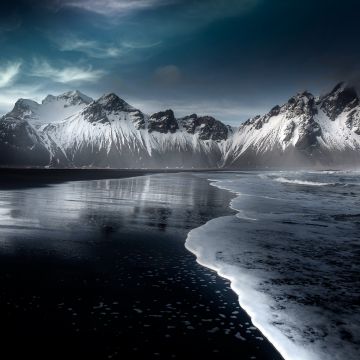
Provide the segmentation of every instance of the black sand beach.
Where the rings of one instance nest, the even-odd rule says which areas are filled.
[[[72,182],[41,187],[36,178],[33,182],[40,187],[25,188],[13,182],[11,188],[1,185],[0,198],[0,327],[2,335],[0,354],[2,359],[28,358],[67,359],[193,358],[200,357],[215,359],[282,359],[270,343],[252,326],[249,318],[238,305],[237,297],[229,287],[229,283],[211,271],[197,264],[194,257],[184,247],[187,232],[213,218],[231,213],[228,207],[231,196],[228,192],[209,186],[207,181],[188,174],[160,174],[120,180],[99,180]],[[124,171],[120,177],[143,175],[138,173]]]

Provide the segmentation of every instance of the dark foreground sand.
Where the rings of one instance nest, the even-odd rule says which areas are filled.
[[[17,226],[12,235],[11,224],[2,225],[5,235],[0,234],[0,328],[1,334],[0,359],[132,359],[136,358],[189,359],[195,358],[226,359],[282,359],[273,348],[252,325],[248,317],[238,305],[237,297],[229,287],[229,283],[211,271],[197,264],[193,255],[186,251],[184,244],[187,232],[214,217],[229,214],[228,205],[231,195],[208,185],[207,181],[195,178],[190,174],[176,175],[156,175],[162,192],[173,191],[169,185],[175,181],[180,193],[191,185],[194,202],[176,206],[175,212],[169,197],[162,197],[162,202],[142,202],[138,209],[129,215],[115,210],[106,214],[101,204],[95,212],[91,209],[91,219],[97,219],[97,231],[89,225],[89,232],[82,229],[90,214],[89,209],[82,204],[79,230],[73,229],[71,235],[67,230],[66,211],[59,206],[57,220],[64,222],[64,233],[49,229],[49,224],[43,224],[43,232]],[[27,184],[44,185],[43,178],[16,182],[9,174],[7,187],[4,178],[0,186],[0,201],[11,196],[14,214],[19,220],[19,212],[29,196],[45,196],[37,188],[21,190]],[[119,180],[96,182],[96,187],[117,188]],[[56,208],[56,204],[48,204],[45,200],[36,205],[44,212]],[[86,181],[71,189],[76,193],[89,188]],[[73,173],[56,177],[55,181],[74,180]],[[139,173],[122,171],[117,177],[143,175]],[[63,183],[47,191],[68,191]],[[126,189],[121,186],[122,197]]]

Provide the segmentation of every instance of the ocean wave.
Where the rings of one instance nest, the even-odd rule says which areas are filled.
[[[334,183],[329,183],[319,182],[304,180],[294,179],[290,179],[282,177],[277,177],[279,178],[274,178],[273,180],[278,182],[291,184],[309,186],[332,186],[337,185]]]

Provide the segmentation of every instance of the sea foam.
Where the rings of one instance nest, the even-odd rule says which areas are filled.
[[[236,195],[230,205],[238,214],[214,219],[189,233],[185,245],[187,249],[196,255],[198,262],[230,280],[232,288],[238,295],[240,304],[251,317],[252,321],[276,348],[286,360],[330,360],[357,359],[360,348],[360,325],[358,300],[360,267],[359,255],[352,250],[360,246],[356,221],[338,220],[347,218],[336,215],[345,211],[356,211],[352,195],[347,196],[341,189],[329,194],[325,187],[313,186],[314,190],[306,191],[275,180],[285,174],[264,174],[220,174],[217,179],[212,175],[212,185],[231,191]],[[338,174],[314,175],[303,173],[299,181],[327,184],[342,182]],[[299,178],[299,174],[286,174],[286,179]],[[357,176],[342,180],[358,182]]]
[[[289,179],[282,177],[278,177],[280,178],[275,178],[274,180],[279,182],[291,184],[309,186],[325,186],[336,185],[333,183],[328,183],[311,181],[295,179]]]

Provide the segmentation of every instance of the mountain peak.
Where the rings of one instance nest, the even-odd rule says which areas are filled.
[[[221,122],[210,116],[199,116],[195,113],[179,119],[179,121],[182,126],[188,133],[193,134],[197,133],[200,140],[211,140],[218,141],[227,140],[228,136],[231,129]]]
[[[359,99],[355,88],[351,86],[344,82],[340,82],[327,94],[321,97],[319,102],[321,103],[321,109],[333,120],[338,116],[344,111],[350,110],[359,105]]]
[[[167,117],[172,119],[176,117],[175,116],[174,113],[172,109],[166,109],[168,110],[158,112],[151,115],[151,118],[156,119],[160,119],[164,117]]]
[[[158,112],[150,116],[148,123],[148,130],[150,133],[154,131],[156,131],[162,133],[169,133],[167,132],[174,133],[179,127],[178,122],[176,121],[173,110],[169,109],[164,111]]]
[[[342,90],[346,88],[347,87],[348,87],[346,82],[344,81],[340,81],[342,82],[337,83],[333,89],[330,93],[334,93]]]
[[[304,116],[307,118],[311,118],[317,111],[315,105],[315,97],[311,93],[307,91],[303,91],[290,98],[286,104],[281,107],[281,109],[276,107],[271,110],[271,114],[267,114],[271,117],[280,113],[286,113],[286,117],[289,119],[300,116]]]
[[[197,117],[199,116],[195,113],[188,115],[183,117],[182,120],[195,119],[199,118]]]
[[[354,87],[345,82],[339,82],[330,92],[323,97],[323,98],[334,97],[338,97],[343,95],[346,94],[353,98],[358,98],[357,93]]]
[[[114,93],[107,93],[100,97],[96,102],[101,105],[105,110],[112,111],[131,111],[135,109],[125,101],[119,97],[119,96]]]
[[[57,96],[55,96],[50,94],[46,96],[44,100],[42,100],[42,105],[47,104],[56,101],[64,101],[69,105],[74,105],[87,104],[92,103],[93,99],[84,94],[77,90],[72,90],[74,91],[68,91],[64,93]]]
[[[15,107],[30,108],[37,108],[39,105],[36,101],[28,99],[21,98],[17,100],[15,104]]]
[[[74,91],[70,91],[66,92],[59,96],[60,98],[69,99],[80,99],[85,103],[89,103],[93,101],[93,99],[84,94],[78,90],[72,90]]]
[[[52,95],[53,94],[48,94],[42,101],[41,103],[44,104],[50,103],[51,102],[55,100],[56,100],[56,96]]]
[[[117,95],[114,93],[106,93],[102,95],[98,100],[98,102],[102,102],[106,103],[105,102],[121,100],[118,95]]]
[[[291,97],[288,101],[289,104],[292,104],[301,102],[306,103],[309,101],[315,100],[314,99],[314,95],[309,92],[305,90],[296,94],[295,96]]]
[[[20,119],[25,119],[31,123],[31,125],[37,128],[50,123],[55,123],[63,120],[79,111],[89,104],[93,100],[78,91],[71,91],[57,96],[51,95],[47,95],[40,104],[35,101],[27,99],[18,99],[13,109],[10,113],[6,115]]]
[[[16,117],[23,118],[30,115],[31,114],[36,112],[40,105],[36,102],[32,100],[20,98],[16,102],[13,109],[9,114],[10,115]]]

